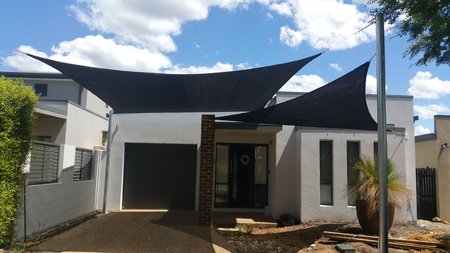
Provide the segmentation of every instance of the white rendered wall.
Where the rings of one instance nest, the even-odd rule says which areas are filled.
[[[104,117],[105,117],[107,113],[111,110],[105,103],[104,101],[100,99],[95,95],[91,92],[86,89],[83,88],[83,90],[81,94],[81,106],[91,111]]]
[[[108,120],[105,118],[70,103],[69,102],[67,111],[66,132],[65,143],[79,147],[93,149],[94,147],[102,144],[102,131],[108,131]]]
[[[355,208],[347,205],[348,201],[346,196],[347,190],[347,156],[346,152],[347,142],[354,141],[360,143],[360,151],[362,156],[373,157],[373,148],[374,144],[377,140],[377,132],[353,131],[344,130],[302,129],[296,133],[300,138],[301,167],[300,171],[301,177],[301,186],[299,202],[301,207],[300,216],[302,221],[318,220],[339,221],[355,221],[356,217]],[[319,144],[321,140],[328,140],[333,142],[333,205],[320,205],[320,173]],[[388,134],[388,156],[397,166],[399,174],[405,175],[404,163],[405,165],[405,147],[403,144],[403,138],[394,134]],[[395,220],[399,222],[407,221],[406,206],[401,210],[396,210]]]

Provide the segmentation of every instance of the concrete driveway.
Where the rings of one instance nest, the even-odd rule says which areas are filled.
[[[120,212],[110,213],[87,221],[69,230],[48,239],[33,248],[33,250],[40,251],[71,251],[94,252],[227,252],[235,250],[210,227],[200,226],[197,223],[197,213],[192,211],[175,210],[166,212]]]

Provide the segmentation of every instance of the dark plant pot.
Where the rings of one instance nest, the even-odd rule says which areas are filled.
[[[357,200],[356,205],[357,217],[362,230],[365,233],[372,234],[376,235],[379,234],[379,213],[378,211],[370,215],[367,210],[366,200]],[[391,205],[389,205],[388,212],[389,216],[388,221],[388,230],[390,229],[393,223],[393,220],[395,212],[395,206]]]

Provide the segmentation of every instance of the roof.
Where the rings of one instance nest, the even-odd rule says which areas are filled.
[[[0,76],[4,76],[10,78],[34,78],[39,79],[37,78],[56,79],[71,79],[69,78],[63,74],[59,73],[47,73],[27,72],[14,72],[4,71],[0,71]]]
[[[420,142],[432,140],[436,140],[437,139],[437,135],[433,133],[428,133],[430,134],[427,134],[415,136],[415,142]]]
[[[305,65],[320,55],[318,54],[296,61],[264,67],[237,71],[201,74],[169,74],[123,71],[90,67],[60,62],[28,54],[30,56],[58,70],[66,76],[72,79],[90,91],[113,108],[115,113],[167,112],[220,112],[249,111],[263,108],[278,90],[296,73]]]

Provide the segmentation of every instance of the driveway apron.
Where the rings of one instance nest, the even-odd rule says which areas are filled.
[[[96,252],[219,252],[234,251],[228,243],[224,240],[210,227],[198,225],[198,213],[191,211],[174,210],[166,212],[114,212],[89,220],[82,224],[62,233],[47,239],[32,250],[47,251],[73,251]]]

